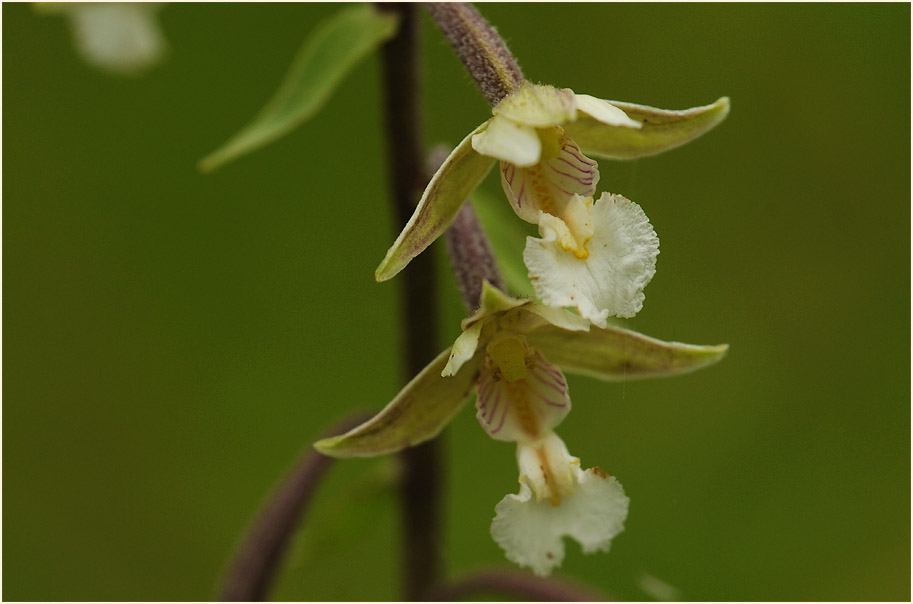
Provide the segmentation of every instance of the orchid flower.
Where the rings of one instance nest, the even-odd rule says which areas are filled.
[[[518,89],[501,100],[492,110],[493,116],[474,130],[457,146],[430,181],[413,215],[376,270],[375,276],[380,282],[392,278],[447,229],[466,199],[485,177],[496,161],[500,161],[502,187],[514,211],[521,219],[540,226],[540,232],[556,229],[555,217],[563,221],[572,235],[579,239],[581,234],[565,214],[576,194],[586,199],[595,196],[599,175],[596,163],[586,155],[610,159],[632,159],[656,154],[681,145],[705,133],[725,118],[729,109],[729,98],[721,98],[713,104],[681,111],[670,111],[634,104],[603,100],[569,90],[523,82]],[[610,308],[603,308],[596,315],[607,314],[618,314]]]
[[[516,443],[521,486],[518,495],[507,495],[497,506],[490,533],[511,560],[543,575],[562,562],[564,535],[579,541],[585,553],[608,549],[611,539],[622,530],[629,502],[620,484],[597,467],[582,471],[579,460],[571,456],[554,430],[572,408],[563,370],[609,380],[665,376],[691,371],[714,363],[724,356],[728,346],[697,346],[659,341],[619,327],[599,328],[569,310],[536,304],[532,300],[509,297],[484,281],[480,308],[463,322],[460,336],[422,371],[376,416],[345,434],[315,443],[317,450],[335,457],[371,456],[395,452],[435,437],[475,392],[477,418],[484,431],[494,439]]]

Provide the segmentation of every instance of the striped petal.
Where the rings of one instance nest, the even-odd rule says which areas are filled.
[[[528,167],[522,167],[505,161],[501,161],[501,180],[503,189],[516,214],[522,219],[533,224],[537,223],[539,210],[554,215],[560,215],[571,198],[576,194],[585,197],[594,196],[599,178],[599,170],[596,162],[586,157],[571,138],[561,134],[558,138],[558,155]]]
[[[484,430],[494,439],[519,442],[539,439],[560,423],[570,410],[571,404],[565,379],[560,370],[535,349],[528,349],[519,359],[525,366],[525,376],[514,380],[499,358],[497,346],[503,343],[504,339],[500,342],[493,341],[489,348],[490,352],[480,371],[477,388],[477,417]]]

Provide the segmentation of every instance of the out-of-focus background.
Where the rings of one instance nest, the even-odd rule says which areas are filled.
[[[376,285],[372,273],[395,235],[387,208],[377,58],[361,63],[318,117],[278,143],[205,176],[195,164],[242,126],[269,98],[310,29],[340,7],[320,4],[169,4],[158,14],[170,51],[162,65],[137,78],[110,77],[79,60],[65,18],[3,4],[3,598],[9,600],[193,600],[210,598],[235,540],[276,480],[323,429],[354,409],[379,409],[402,385],[396,281]],[[910,6],[905,4],[771,5],[485,4],[480,9],[505,36],[529,78],[597,96],[670,108],[687,108],[730,95],[733,112],[715,132],[671,153],[630,163],[601,162],[601,188],[641,203],[661,237],[662,253],[642,311],[630,325],[651,336],[700,344],[730,343],[730,355],[718,366],[680,378],[611,384],[569,377],[575,408],[559,430],[574,455],[617,476],[632,499],[629,520],[608,555],[583,556],[572,543],[560,574],[591,583],[620,599],[907,600],[910,596]],[[387,482],[394,468],[388,459],[337,463],[295,543],[273,598],[307,600],[398,599],[399,518]],[[449,576],[489,564],[510,566],[487,533],[495,502],[517,488],[513,448],[485,437],[467,407],[446,431],[446,563]],[[454,144],[489,115],[488,107],[435,27],[423,16],[425,140]],[[443,345],[457,335],[463,310],[440,248]],[[500,195],[494,174],[484,188]]]

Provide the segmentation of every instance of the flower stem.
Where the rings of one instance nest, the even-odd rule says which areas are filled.
[[[290,539],[308,506],[323,476],[335,460],[319,453],[309,446],[295,465],[275,488],[248,529],[233,557],[224,576],[218,599],[222,601],[262,601],[267,594],[281,562]],[[328,437],[343,433],[365,421],[371,415],[364,413],[358,413],[341,422],[324,435]]]
[[[610,601],[606,596],[565,580],[553,578],[541,578],[521,571],[509,570],[484,570],[471,573],[441,586],[428,594],[430,601],[454,601],[472,596],[477,597],[482,594],[494,594],[502,596],[510,596],[529,601]]]
[[[471,4],[459,2],[437,2],[426,4],[428,12],[450,43],[488,102],[493,106],[515,89],[524,79],[520,67],[502,39],[496,31]]]
[[[506,289],[489,242],[471,204],[467,202],[463,206],[453,222],[446,232],[447,245],[454,273],[465,304],[470,314],[479,307],[483,281],[487,281],[496,288],[506,292]]]
[[[398,34],[383,46],[381,54],[385,100],[389,171],[391,176],[392,202],[398,230],[408,222],[427,182],[423,149],[420,136],[418,17],[414,4],[382,3],[379,9],[397,13],[401,19]],[[420,600],[436,581],[441,569],[440,526],[442,476],[440,459],[442,455],[440,438],[400,452],[403,471],[401,494],[404,529],[404,574],[403,597],[407,600]],[[418,373],[437,354],[436,321],[437,295],[432,254],[421,254],[403,271],[404,297],[401,307],[405,339],[405,378],[409,379]]]

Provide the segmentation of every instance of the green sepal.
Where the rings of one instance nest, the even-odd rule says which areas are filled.
[[[470,194],[486,176],[495,162],[493,158],[482,156],[471,147],[471,137],[484,130],[489,122],[485,122],[468,135],[451,153],[432,178],[425,190],[412,216],[376,270],[375,277],[377,281],[386,281],[398,274],[413,258],[423,251],[448,228]]]
[[[380,11],[368,4],[360,4],[346,8],[317,25],[299,51],[276,93],[249,124],[222,146],[199,162],[199,169],[209,172],[239,157],[262,147],[287,134],[318,112],[325,104],[347,74],[363,59],[396,33],[399,21],[395,14]]]
[[[609,159],[633,159],[657,154],[684,144],[700,136],[721,122],[729,114],[729,97],[723,97],[712,104],[679,111],[666,110],[640,105],[614,101],[609,102],[623,111],[631,118],[642,123],[642,128],[632,128],[605,124],[579,111],[577,120],[563,125],[566,132],[586,154]]]
[[[529,343],[539,349],[552,362],[567,372],[581,374],[609,381],[678,375],[699,369],[715,363],[722,359],[728,350],[728,345],[700,346],[658,340],[626,329],[610,326],[604,329],[592,326],[590,330],[570,332],[550,325],[546,325],[526,335]]]
[[[419,444],[436,436],[446,425],[466,401],[475,386],[478,370],[484,355],[478,355],[466,362],[453,377],[442,377],[441,373],[449,358],[450,348],[444,351],[405,386],[387,406],[371,419],[342,435],[317,441],[313,446],[320,452],[333,457],[367,457],[391,453]]]

